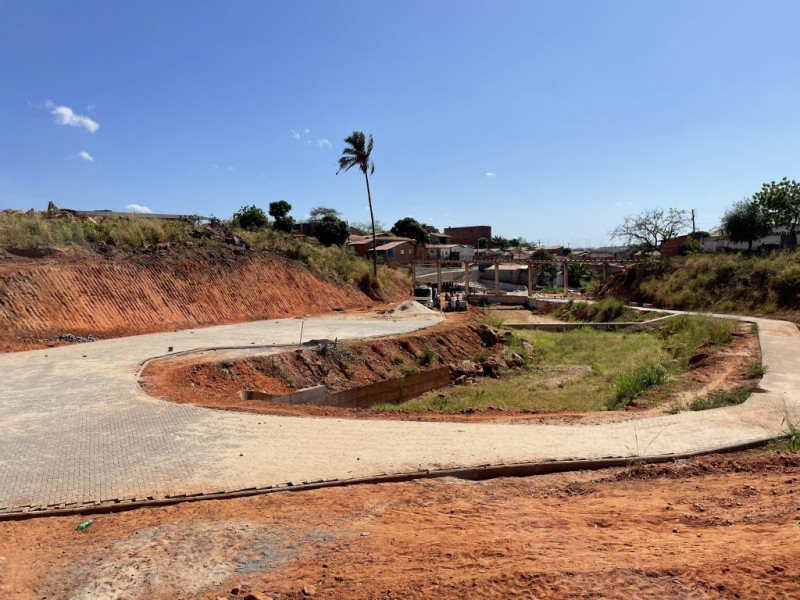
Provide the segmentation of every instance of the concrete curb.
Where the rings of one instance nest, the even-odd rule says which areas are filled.
[[[184,494],[156,500],[135,501],[73,508],[0,514],[0,522],[25,520],[35,518],[106,514],[144,508],[155,508],[189,502],[232,499],[282,492],[296,492],[355,485],[391,483],[399,483],[422,479],[432,479],[450,477],[473,481],[478,481],[504,477],[519,477],[585,470],[596,470],[618,467],[627,467],[636,464],[654,464],[678,461],[711,454],[728,453],[755,448],[785,436],[766,436],[757,440],[709,448],[688,453],[619,457],[608,457],[597,459],[580,459],[557,461],[547,461],[492,465],[411,472],[341,480],[337,479],[312,481],[296,484],[289,482],[274,485],[213,493]]]

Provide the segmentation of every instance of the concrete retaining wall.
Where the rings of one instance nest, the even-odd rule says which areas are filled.
[[[662,324],[668,320],[674,318],[679,315],[669,315],[664,317],[642,322],[624,322],[602,323],[561,322],[547,323],[511,323],[502,325],[504,328],[513,329],[529,329],[560,332],[583,328],[586,328],[609,331],[622,329],[632,331],[640,331],[656,327]]]
[[[354,408],[364,408],[380,403],[399,403],[418,396],[427,391],[449,385],[450,375],[448,367],[442,367],[417,374],[376,383],[334,393],[326,393],[324,386],[303,389],[287,395],[277,395],[256,391],[240,391],[240,399],[245,400],[261,400],[285,404],[308,404]]]
[[[317,386],[315,387],[303,389],[287,395],[275,395],[257,391],[250,391],[246,390],[239,393],[242,400],[261,400],[286,404],[307,404],[324,405],[326,399],[325,386]]]
[[[367,407],[380,403],[398,403],[418,396],[427,391],[447,386],[450,380],[449,367],[444,367],[401,378],[398,378],[326,395],[326,405],[352,408],[361,407]]]

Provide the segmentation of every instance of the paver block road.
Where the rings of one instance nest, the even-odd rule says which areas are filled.
[[[361,478],[438,469],[556,460],[646,456],[695,452],[771,438],[785,429],[787,420],[800,423],[800,332],[790,323],[758,319],[763,358],[769,369],[760,386],[765,391],[736,407],[600,425],[565,426],[518,424],[471,424],[283,417],[213,410],[151,398],[140,389],[135,378],[142,362],[151,357],[201,348],[266,346],[298,343],[302,320],[285,319],[114,339],[36,351],[0,355],[0,515],[23,511],[62,509],[119,501],[162,499],[177,495],[221,492],[319,480]],[[326,338],[348,339],[405,333],[436,323],[438,316],[392,319],[371,316],[320,316],[304,320],[303,339]]]

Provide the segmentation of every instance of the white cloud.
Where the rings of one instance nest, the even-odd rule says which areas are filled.
[[[94,158],[86,151],[80,151],[78,154],[79,157],[89,162],[94,162]]]
[[[231,172],[235,170],[235,167],[233,166],[228,166],[226,170],[229,172]]]
[[[496,174],[497,173],[489,171],[491,172],[486,172],[485,176],[490,178],[495,177]]]
[[[53,102],[48,100],[44,103],[46,108],[50,109],[56,124],[64,125],[83,128],[92,133],[96,132],[100,126],[98,123],[89,117],[75,114],[73,110],[66,106],[55,106]]]
[[[153,211],[148,207],[142,205],[134,204],[129,204],[124,207],[130,212],[152,214]]]
[[[321,138],[323,139],[318,139],[316,143],[321,148],[332,148],[331,144],[327,138]]]
[[[303,130],[306,135],[309,135],[310,133],[310,129],[308,128],[306,128]]]
[[[300,134],[296,131],[295,130],[291,130],[292,136],[294,139],[298,139],[300,138]]]

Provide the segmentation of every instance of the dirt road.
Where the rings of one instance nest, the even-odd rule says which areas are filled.
[[[445,479],[277,494],[226,501],[210,501],[100,516],[83,532],[74,531],[82,517],[66,517],[0,523],[0,597],[14,599],[226,600],[245,597],[284,600],[311,596],[324,599],[467,598],[759,599],[800,597],[800,494],[800,456],[758,452],[696,459],[669,465],[636,466],[626,469],[475,482]]]

